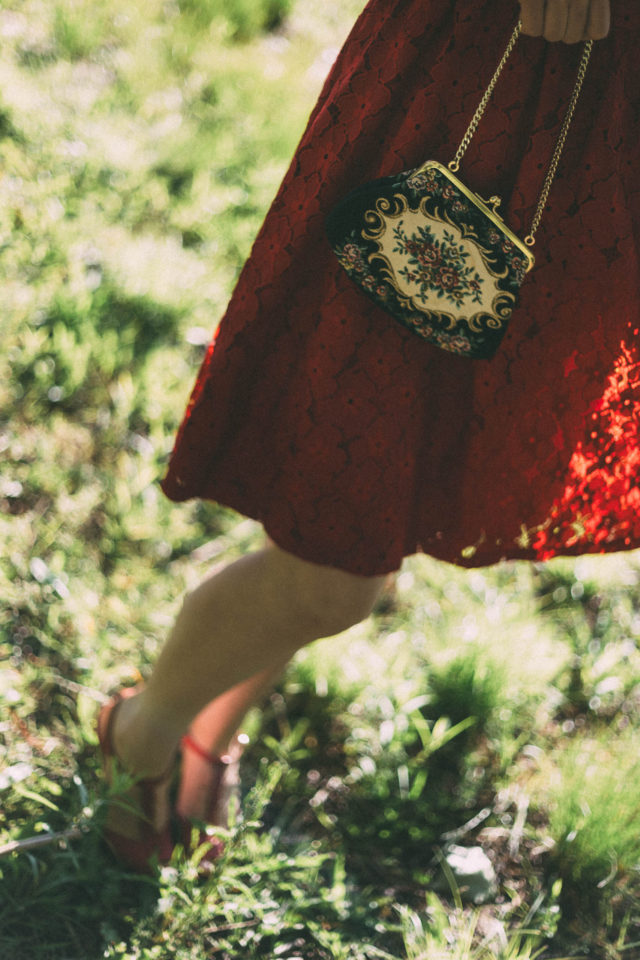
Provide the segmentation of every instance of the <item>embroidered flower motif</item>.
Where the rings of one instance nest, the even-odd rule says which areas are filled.
[[[527,269],[527,263],[524,258],[514,255],[510,260],[510,268],[514,271],[516,278],[519,282],[523,282]]]
[[[483,279],[473,266],[468,264],[471,255],[450,231],[445,230],[441,239],[435,235],[428,224],[419,226],[413,233],[407,234],[403,219],[394,228],[395,247],[393,252],[400,255],[404,262],[397,272],[409,285],[417,287],[413,296],[425,304],[434,298],[443,299],[459,308],[466,302],[481,303],[481,287]]]
[[[458,354],[465,355],[470,353],[472,346],[471,341],[463,336],[459,335],[452,337],[448,337],[445,335],[440,335],[437,340],[438,344],[445,349]]]
[[[435,244],[427,244],[421,248],[419,244],[415,243],[411,243],[411,252],[415,254],[419,262],[426,266],[435,266],[440,264],[441,260],[440,252],[439,251]]]
[[[433,171],[428,171],[423,173],[417,173],[407,178],[406,185],[413,191],[417,193],[424,194],[428,193],[433,195],[438,196],[442,193],[441,187]]]
[[[466,333],[465,329],[459,326],[452,331],[439,330],[425,318],[418,314],[413,314],[409,321],[414,330],[427,340],[450,352],[462,355],[469,355],[472,351],[473,347],[477,346]]]
[[[365,250],[354,241],[349,241],[335,251],[339,261],[343,268],[350,274],[355,273],[360,274],[366,272],[367,266],[365,259]]]
[[[343,255],[347,260],[348,262],[355,263],[361,256],[361,252],[357,245],[353,243],[346,243],[343,249]]]
[[[459,275],[455,269],[445,267],[440,269],[437,276],[437,283],[441,285],[444,289],[451,290],[457,286],[459,282]]]
[[[454,336],[441,332],[436,332],[430,339],[441,348],[453,353],[461,355],[467,355],[471,352],[472,344],[469,339],[460,334]]]

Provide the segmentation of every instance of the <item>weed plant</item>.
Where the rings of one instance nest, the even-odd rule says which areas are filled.
[[[258,526],[212,504],[169,505],[157,486],[198,365],[330,63],[363,0],[317,4],[309,0],[155,0],[134,6],[121,0],[23,0],[0,10],[0,266],[3,276],[0,372],[0,584],[0,960],[179,960],[276,958],[314,960],[528,960],[566,956],[605,960],[639,958],[637,756],[640,696],[640,565],[636,554],[464,572],[419,556],[407,561],[368,622],[301,652],[271,696],[247,718],[242,814],[224,835],[226,852],[210,874],[199,869],[202,849],[188,859],[178,847],[172,864],[148,878],[128,874],[113,861],[100,840],[105,804],[113,793],[100,778],[93,718],[102,696],[150,669],[183,594],[216,565],[246,553],[259,543]],[[498,893],[481,908],[468,903],[445,861],[448,843],[483,847],[498,876]]]

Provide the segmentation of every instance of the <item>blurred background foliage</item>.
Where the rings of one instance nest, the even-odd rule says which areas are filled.
[[[79,827],[74,839],[0,855],[0,959],[265,957],[520,960],[536,956],[640,957],[639,850],[640,565],[636,554],[464,572],[420,557],[408,560],[368,622],[300,653],[273,695],[247,721],[252,741],[244,764],[245,813],[214,876],[203,880],[184,857],[152,881],[126,876],[99,845],[106,790],[99,778],[93,718],[100,695],[147,672],[184,593],[218,562],[228,562],[261,542],[257,525],[211,504],[170,505],[157,487],[199,363],[331,62],[364,0],[150,0],[134,5],[118,0],[21,0],[0,8],[0,459],[0,697],[0,846]],[[485,850],[498,874],[498,891],[486,905],[472,905],[443,881],[441,858],[450,840]]]

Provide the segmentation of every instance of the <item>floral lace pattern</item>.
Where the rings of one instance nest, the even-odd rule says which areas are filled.
[[[262,521],[274,541],[302,558],[368,576],[396,569],[405,555],[420,550],[461,565],[480,566],[504,557],[545,559],[556,554],[619,550],[640,547],[640,357],[639,353],[640,87],[635,47],[640,31],[640,6],[631,0],[614,5],[612,35],[595,45],[582,94],[535,246],[536,265],[524,283],[504,341],[494,359],[471,362],[420,340],[362,295],[339,267],[323,233],[326,213],[359,182],[414,168],[430,157],[445,163],[453,156],[519,12],[516,0],[479,0],[474,5],[444,0],[370,0],[337,59],[199,373],[162,488],[176,501],[196,496],[218,500]],[[575,76],[581,48],[521,37],[464,159],[460,175],[482,197],[501,194],[504,220],[521,236],[526,234]]]
[[[533,546],[542,560],[551,557],[558,552],[580,552],[585,546],[604,547],[609,543],[629,547],[640,541],[640,401],[640,363],[637,358],[637,352],[623,343],[621,355],[616,359],[603,395],[595,404],[587,422],[594,427],[583,440],[579,441],[569,463],[566,487],[549,511],[549,517],[536,533]]]

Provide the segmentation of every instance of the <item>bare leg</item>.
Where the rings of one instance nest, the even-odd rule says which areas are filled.
[[[287,664],[283,663],[259,673],[237,685],[216,698],[201,711],[190,725],[189,734],[205,751],[214,756],[227,753],[230,742],[247,712],[277,680]],[[182,756],[182,774],[176,806],[177,812],[185,819],[205,820],[210,800],[211,790],[216,774],[212,766],[194,750],[184,750]]]
[[[268,668],[232,688],[211,701],[196,717],[190,726],[189,733],[205,750],[214,755],[220,755],[227,750],[230,740],[239,728],[246,713],[276,682],[286,667],[286,661],[272,668]]]
[[[165,770],[175,754],[180,738],[197,715],[214,699],[229,691],[229,699],[210,709],[219,711],[235,702],[233,726],[252,701],[261,682],[267,683],[267,673],[280,670],[297,649],[320,637],[337,634],[368,615],[386,578],[365,578],[300,560],[272,545],[244,557],[207,580],[188,596],[150,679],[142,693],[124,702],[115,723],[114,740],[117,754],[131,772],[152,777]]]

